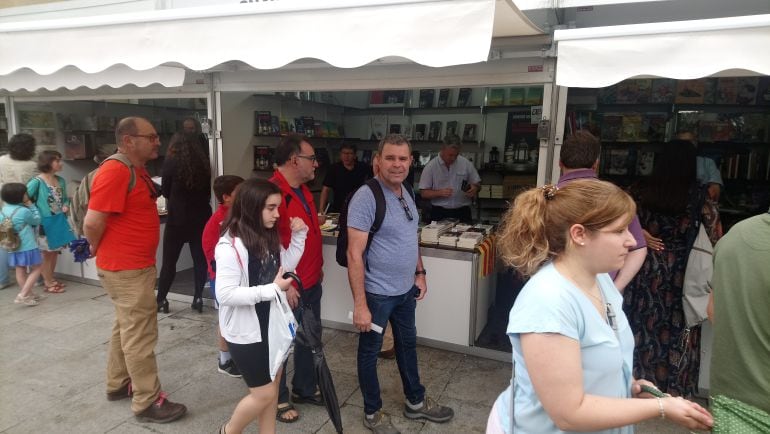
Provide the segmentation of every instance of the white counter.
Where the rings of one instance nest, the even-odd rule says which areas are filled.
[[[421,247],[421,251],[424,265],[428,272],[427,277],[428,292],[425,298],[418,302],[416,313],[417,334],[421,343],[444,348],[472,347],[487,321],[487,312],[494,299],[496,280],[496,273],[492,272],[483,277],[479,277],[480,253]],[[347,269],[338,265],[335,260],[336,238],[325,237],[323,246],[324,266],[323,295],[321,302],[321,314],[324,326],[353,331],[352,321],[348,319],[348,315],[353,309],[353,303],[347,275]]]

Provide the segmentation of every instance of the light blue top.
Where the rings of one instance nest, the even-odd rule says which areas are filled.
[[[27,207],[23,205],[17,205],[5,204],[2,208],[2,215],[0,219],[4,220],[6,217],[10,217],[13,213],[12,221],[15,229],[19,236],[21,241],[21,245],[15,252],[22,252],[32,250],[38,248],[37,240],[34,227],[39,225],[41,218],[38,210],[34,205]],[[19,210],[13,214],[16,209]]]
[[[701,184],[708,184],[713,183],[721,185],[724,185],[719,169],[716,165],[715,161],[711,158],[702,156],[696,156],[696,177]]]
[[[634,339],[622,307],[623,299],[607,273],[597,276],[598,285],[607,303],[611,304],[618,327],[617,334],[600,314],[586,295],[561,275],[552,264],[547,264],[531,278],[521,291],[510,313],[507,332],[512,342],[516,378],[515,433],[561,433],[547,414],[533,388],[522,353],[520,341],[520,333],[556,333],[578,341],[580,345],[584,390],[586,394],[618,398],[629,398],[631,392]],[[510,410],[511,389],[510,385],[498,398],[497,405],[501,424],[507,433],[511,432]],[[633,425],[621,428],[606,430],[600,433],[634,433]]]
[[[448,188],[453,189],[453,195],[447,198],[433,198],[430,202],[434,205],[452,209],[471,205],[471,198],[466,197],[464,192],[461,189],[463,180],[471,184],[478,184],[481,180],[472,162],[458,154],[457,160],[448,168],[440,156],[436,157],[429,161],[423,169],[420,176],[419,188],[423,189],[438,190]]]
[[[418,225],[418,215],[416,205],[408,190],[402,186],[402,194],[410,210],[412,220],[408,219],[405,211],[395,193],[380,182],[386,202],[386,210],[383,222],[378,232],[374,235],[367,256],[368,270],[365,270],[365,290],[370,293],[391,296],[401,295],[409,291],[414,285],[417,260],[419,252],[417,231]],[[376,204],[372,190],[365,185],[356,191],[348,204],[348,226],[368,233],[375,218]]]

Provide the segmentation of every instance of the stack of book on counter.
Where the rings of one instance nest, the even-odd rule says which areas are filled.
[[[492,198],[496,198],[501,199],[505,196],[503,196],[504,190],[504,186],[502,185],[491,185],[489,186],[490,190],[490,193],[489,197]]]
[[[454,230],[452,231],[444,232],[439,238],[438,244],[444,246],[453,247],[457,247],[457,242],[462,233],[458,231]]]
[[[425,243],[434,244],[439,243],[439,239],[442,234],[450,230],[454,224],[453,222],[445,221],[440,221],[438,222],[433,222],[429,225],[422,228],[420,238],[421,242]]]
[[[484,238],[484,234],[481,232],[469,231],[461,234],[457,242],[456,247],[460,248],[469,249],[474,249]]]

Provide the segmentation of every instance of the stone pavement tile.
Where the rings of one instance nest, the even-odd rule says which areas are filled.
[[[207,336],[212,336],[212,327],[208,322],[190,319],[179,315],[171,315],[164,318],[158,317],[158,343],[156,349],[156,355],[162,354],[166,349],[174,347],[180,343],[196,337],[200,335]],[[215,349],[214,345],[208,345]]]
[[[462,354],[439,349],[422,346],[418,345],[417,349],[418,359],[418,363],[420,370],[428,369],[438,371],[454,371],[467,356]]]
[[[7,430],[25,422],[26,420],[41,417],[41,410],[45,416],[44,410],[57,404],[60,398],[47,395],[40,390],[20,386],[4,378],[0,383],[0,432],[12,432]],[[3,367],[3,373],[7,369]],[[18,372],[14,374],[21,376]]]
[[[51,348],[58,350],[75,351],[85,351],[92,350],[99,347],[98,351],[102,351],[103,346],[109,343],[113,324],[115,319],[114,312],[110,311],[109,313],[58,331],[50,330],[45,330],[45,333],[41,334],[43,346],[43,351],[34,350],[41,354]]]
[[[25,417],[22,422],[8,430],[7,433],[46,433],[69,432],[83,432],[90,433],[103,432],[122,423],[128,418],[132,418],[129,399],[109,403],[106,399],[103,384],[99,384],[64,399],[57,400],[50,405],[43,407],[36,403],[33,407],[37,415],[45,414],[45,417]]]
[[[279,432],[294,432],[295,429],[305,430],[308,432],[315,432],[327,422],[329,417],[325,407],[307,404],[294,404],[300,414],[300,418],[297,422],[290,424],[280,423],[279,425],[287,428],[291,427],[291,430],[283,430],[279,429]],[[344,373],[332,371],[332,376],[337,394],[339,405],[342,406],[347,399],[355,394],[359,394],[357,377]]]
[[[363,426],[363,407],[347,404],[341,407],[341,411],[343,426],[343,431],[348,434],[369,434],[372,432]],[[425,422],[414,421],[404,418],[401,412],[390,414],[392,423],[404,434],[421,432]],[[332,434],[336,432],[332,423],[328,421],[316,432],[319,434]]]
[[[46,299],[41,301],[41,305],[58,305],[56,309],[52,309],[44,315],[40,315],[24,320],[24,322],[54,331],[58,331],[67,329],[76,325],[86,323],[92,320],[114,312],[114,309],[99,302],[94,301],[89,298],[81,298],[71,302],[65,302],[63,297],[67,297],[68,293],[62,294],[52,294]],[[41,306],[34,306],[37,308]]]
[[[490,409],[499,394],[508,386],[511,376],[511,364],[497,361],[472,357],[465,357],[455,371],[451,380],[445,389],[445,395],[457,399],[481,404]]]
[[[51,348],[47,346],[42,346],[37,342],[50,331],[31,324],[17,322],[12,324],[0,327],[0,380],[5,381],[7,375],[12,375],[10,366],[16,364],[21,367],[37,354],[48,354]],[[34,346],[29,344],[34,342]]]
[[[338,371],[352,375],[357,375],[356,359],[358,344],[358,333],[338,332],[334,338],[325,343],[324,350],[327,362],[331,370]],[[326,333],[327,329],[324,329],[324,334]]]
[[[457,433],[484,433],[486,430],[486,424],[491,407],[481,403],[477,403],[445,397],[441,400],[441,404],[451,407],[455,412],[455,416],[451,421],[441,424],[426,422],[424,427],[420,433],[436,433],[440,434]]]

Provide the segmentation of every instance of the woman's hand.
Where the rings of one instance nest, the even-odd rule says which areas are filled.
[[[277,284],[282,291],[287,291],[287,289],[291,286],[292,278],[285,279],[282,277],[284,273],[283,267],[279,267],[279,269],[273,283]]]
[[[301,218],[296,217],[292,217],[289,219],[290,223],[290,228],[292,232],[297,232],[302,230],[307,229],[307,225],[305,223]]]
[[[65,205],[63,205],[61,209],[62,213],[68,213],[69,209],[69,206]]]
[[[647,399],[650,398],[654,398],[654,396],[647,392],[643,392],[641,388],[643,384],[644,385],[649,386],[653,388],[657,388],[653,383],[647,380],[643,379],[639,379],[633,381],[631,388],[631,392],[633,397],[638,398],[643,398]]]
[[[648,247],[654,250],[659,251],[665,250],[665,246],[662,239],[652,236],[647,230],[643,229],[643,235]]]
[[[684,399],[680,397],[669,397],[665,398],[661,398],[666,419],[668,419],[677,424],[689,429],[704,430],[710,430],[713,425],[713,417],[708,411],[698,404]]]

